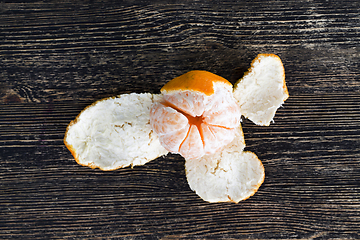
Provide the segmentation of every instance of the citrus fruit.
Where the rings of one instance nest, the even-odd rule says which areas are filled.
[[[239,107],[233,97],[232,88],[232,84],[225,79],[221,77],[206,71],[191,71],[170,81],[161,89],[162,99],[152,105],[150,113],[150,123],[152,128],[159,137],[160,141],[164,148],[173,153],[179,153],[186,159],[196,159],[208,154],[212,154],[218,151],[233,140],[235,136],[236,129],[240,124],[241,116]]]
[[[124,94],[117,97],[113,97],[100,100],[87,107],[68,125],[64,140],[65,144],[79,164],[93,168],[99,168],[103,170],[114,170],[123,167],[129,166],[142,165],[158,157],[169,153],[161,145],[157,136],[150,127],[149,118],[150,108],[153,103],[161,98],[160,95],[150,94],[139,94],[133,93],[131,94]]]
[[[236,82],[235,85],[233,94],[238,103],[241,112],[243,116],[249,119],[258,125],[268,126],[273,120],[276,111],[284,102],[289,96],[285,81],[285,71],[281,60],[277,55],[271,54],[259,54],[252,62],[248,72],[243,77],[243,78]]]

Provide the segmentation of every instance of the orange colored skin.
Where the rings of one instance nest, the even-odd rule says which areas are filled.
[[[213,94],[214,90],[213,83],[216,82],[222,82],[227,85],[232,86],[230,82],[223,78],[210,72],[198,70],[194,70],[175,78],[166,84],[162,87],[161,92],[165,91],[170,92],[168,91],[185,90],[191,90],[201,92],[209,96]],[[196,81],[193,80],[196,78]]]

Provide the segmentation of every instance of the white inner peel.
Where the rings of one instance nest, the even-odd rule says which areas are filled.
[[[277,109],[281,106],[288,97],[288,94],[284,80],[284,68],[280,59],[274,55],[266,56],[260,54],[250,69],[249,73],[244,76],[234,87],[234,96],[237,100],[241,110],[242,115],[254,122],[255,124],[268,126],[272,121]]]
[[[153,102],[159,99],[160,95],[144,94],[124,94],[114,98],[104,99],[87,108],[78,116],[77,121],[68,128],[65,140],[75,151],[79,164],[94,167],[98,167],[104,170],[113,170],[122,167],[138,165],[142,165],[160,156],[169,153],[161,145],[157,136],[150,127],[149,116],[150,108]]]

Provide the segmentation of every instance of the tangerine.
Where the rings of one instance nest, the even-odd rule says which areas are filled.
[[[153,104],[150,111],[150,123],[153,130],[159,137],[160,142],[164,148],[173,153],[179,153],[186,159],[196,159],[208,154],[212,154],[218,151],[233,140],[241,119],[240,109],[232,95],[232,84],[225,79],[219,76],[206,71],[191,71],[168,82],[161,90],[163,97],[161,101]]]

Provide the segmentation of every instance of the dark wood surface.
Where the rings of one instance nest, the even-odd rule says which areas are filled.
[[[5,239],[229,239],[359,239],[360,223],[360,65],[360,1],[244,1],[168,1],[96,1],[34,1],[30,3],[16,1],[0,2],[0,238]],[[238,204],[226,203],[207,204],[190,190],[185,177],[184,160],[176,154],[157,159],[143,166],[106,172],[77,165],[63,143],[66,126],[84,107],[101,98],[132,92],[145,92],[158,93],[162,85],[174,77],[193,69],[207,70],[225,77],[233,83],[242,76],[258,53],[275,53],[283,60],[290,97],[276,115],[274,123],[268,127],[259,127],[246,120],[242,121],[248,150],[255,152],[264,163],[266,174],[265,182],[254,196]]]

